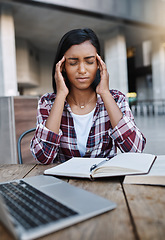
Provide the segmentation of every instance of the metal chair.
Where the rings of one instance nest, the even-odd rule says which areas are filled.
[[[19,164],[23,164],[22,158],[21,145],[22,138],[29,133],[30,133],[36,130],[36,128],[32,128],[22,133],[19,138],[17,143],[18,157]]]

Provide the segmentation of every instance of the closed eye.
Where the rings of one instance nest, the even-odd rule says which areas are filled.
[[[92,61],[86,61],[88,65],[89,64],[94,64],[94,61],[90,62]]]
[[[69,62],[69,65],[73,66],[77,64],[77,60],[76,62]]]

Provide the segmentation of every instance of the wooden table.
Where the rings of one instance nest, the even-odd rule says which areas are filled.
[[[136,239],[146,240],[144,239],[153,240],[159,239],[157,240],[165,239],[165,188],[156,186],[121,185],[121,179],[115,178],[111,178],[107,179],[94,181],[86,180],[68,179],[69,183],[97,194],[113,201],[117,203],[117,208],[109,212],[77,224],[41,238],[39,239],[50,240],[66,240],[105,240],[111,240],[128,239],[132,240]],[[34,165],[36,164],[29,165],[25,164],[23,165],[0,165],[0,182],[37,175],[42,174],[45,169],[51,166]],[[11,240],[13,238],[5,228],[0,223],[0,240]]]

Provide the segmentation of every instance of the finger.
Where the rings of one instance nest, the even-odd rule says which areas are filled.
[[[59,62],[61,65],[65,60],[65,56],[63,56],[61,60]]]
[[[97,54],[96,56],[98,60],[99,64],[99,67],[101,71],[106,70],[107,70],[106,65],[99,55]]]
[[[64,63],[66,59],[65,60],[65,56],[64,55],[60,61],[59,60],[60,64],[63,64]]]
[[[101,59],[101,55],[100,57],[98,53],[97,52],[96,57],[100,62]]]
[[[65,59],[64,55],[61,60],[56,64],[57,67],[61,67],[62,63],[64,63]]]
[[[62,72],[65,60],[65,59],[64,55],[63,57],[56,65],[56,72]]]
[[[63,57],[60,61],[61,64],[60,69],[61,73],[64,69],[65,67],[65,61],[66,59],[64,55]]]
[[[96,57],[98,61],[98,65],[101,66],[101,58],[98,54],[97,52]]]

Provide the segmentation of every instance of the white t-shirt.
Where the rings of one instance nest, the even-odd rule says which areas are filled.
[[[81,156],[83,156],[85,154],[86,150],[86,146],[89,133],[90,130],[92,125],[93,116],[95,109],[95,107],[90,113],[83,115],[79,115],[72,113],[73,120],[77,138],[78,149],[79,149]]]

